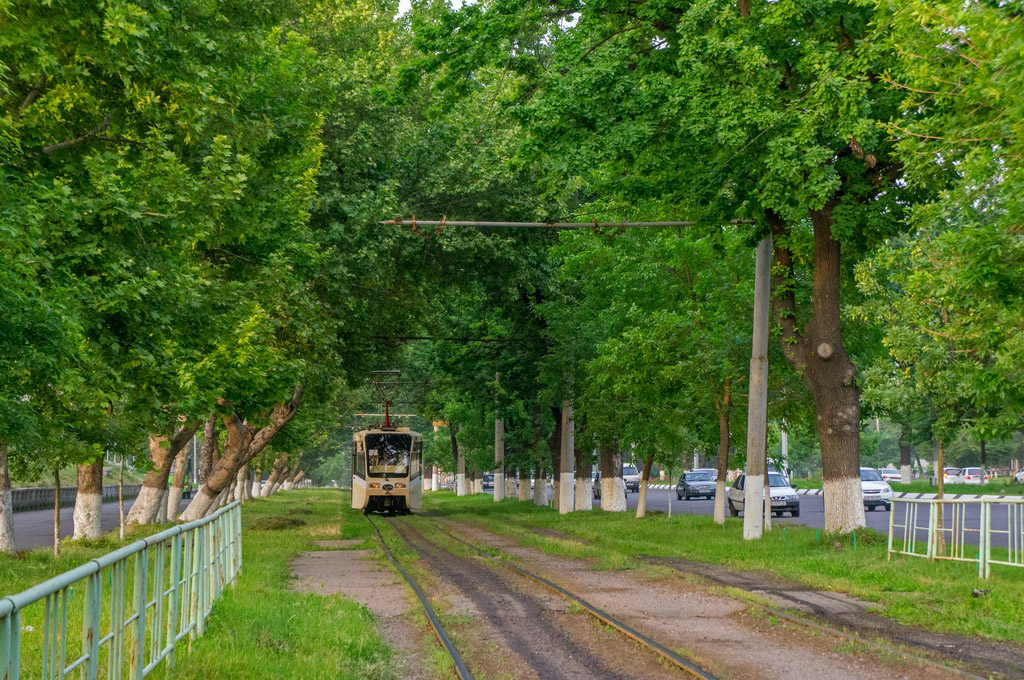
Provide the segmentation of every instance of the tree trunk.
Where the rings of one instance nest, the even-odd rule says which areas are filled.
[[[866,525],[859,473],[859,453],[860,395],[855,381],[856,369],[846,352],[842,334],[840,297],[841,263],[840,243],[832,237],[832,211],[839,201],[834,197],[820,210],[809,211],[814,233],[812,297],[812,315],[802,333],[796,328],[797,318],[792,282],[793,264],[786,225],[773,212],[768,215],[773,232],[782,246],[775,249],[775,289],[780,292],[776,301],[777,318],[781,329],[781,344],[788,361],[801,375],[809,389],[815,406],[817,429],[821,449],[826,532],[847,532]]]
[[[77,465],[77,492],[73,515],[73,522],[74,526],[73,539],[97,539],[102,535],[101,516],[102,511],[103,459],[101,458],[93,462]]]
[[[440,491],[440,477],[437,465],[431,465],[431,484],[433,491]]]
[[[984,475],[987,468],[987,463],[986,442],[983,438],[980,442],[980,463],[982,470],[982,474]]]
[[[275,492],[280,484],[282,475],[284,474],[287,467],[287,458],[288,454],[284,453],[279,453],[274,462],[272,470],[262,491],[263,497],[268,497]]]
[[[546,491],[546,481],[544,477],[544,465],[539,457],[535,460],[534,471],[533,500],[535,506],[547,506]]]
[[[166,521],[176,521],[178,514],[178,510],[182,497],[188,469],[188,462],[190,452],[188,446],[182,446],[174,460],[172,477],[170,486],[168,491],[165,515]]]
[[[601,494],[601,510],[611,512],[624,512],[627,508],[625,489],[625,485],[622,478],[622,460],[616,441],[607,442],[602,440],[600,446]]]
[[[636,514],[636,518],[644,518],[646,511],[646,501],[651,468],[653,464],[654,458],[653,454],[646,458],[640,482],[640,487],[638,503]]]
[[[467,493],[466,466],[465,459],[460,451],[457,455],[456,492],[458,496],[465,496]]]
[[[7,446],[0,441],[0,553],[15,553],[15,543],[13,523],[13,503],[10,479],[9,475]]]
[[[261,497],[262,471],[258,466],[255,471],[250,492],[250,498],[257,498]]]
[[[723,395],[718,405],[719,427],[719,440],[716,481],[716,490],[713,514],[713,521],[719,525],[723,525],[725,521],[727,500],[726,479],[728,472],[728,461],[730,442],[730,429],[731,379],[727,377],[724,382]]]
[[[300,470],[296,475],[292,481],[292,488],[294,488],[304,479],[305,475],[305,471]]]
[[[943,514],[944,506],[939,503],[932,506],[934,512],[938,512],[935,523],[936,527],[935,539],[936,541],[935,549],[938,556],[945,556],[945,538],[943,530]],[[937,479],[937,500],[941,501],[944,496],[944,461],[943,440],[940,438],[937,443],[936,463]]]
[[[53,526],[54,530],[54,537],[53,552],[55,557],[60,556],[60,507],[61,487],[59,473],[59,469],[55,467],[54,471],[55,489],[54,512]]]
[[[238,467],[251,460],[262,452],[275,436],[294,416],[301,404],[304,388],[300,385],[294,391],[291,399],[286,402],[275,405],[272,411],[269,424],[254,432],[234,411],[222,417],[227,433],[224,455],[215,464],[206,483],[199,490],[180,518],[185,521],[193,521],[206,515],[213,503],[221,493],[234,479]]]
[[[906,423],[901,423],[901,432],[899,440],[901,483],[909,485],[912,481],[911,456],[913,448],[911,441],[912,431],[910,425]]]
[[[506,493],[505,482],[504,459],[505,450],[504,435],[504,419],[498,416],[496,407],[494,431],[494,460],[493,499],[495,503],[504,500]]]
[[[521,467],[517,469],[518,492],[517,497],[519,501],[524,502],[529,500],[529,475],[527,469]]]
[[[574,511],[575,497],[573,466],[574,462],[574,419],[573,408],[569,400],[563,400],[561,412],[562,420],[560,438],[559,511],[562,515]]]
[[[122,457],[119,465],[118,488],[119,531],[119,537],[122,542],[125,537],[125,522],[123,478],[125,459],[126,458]]]
[[[547,442],[552,465],[552,484],[553,488],[552,507],[557,510],[559,509],[560,499],[561,452],[560,447],[562,436],[561,432],[562,426],[562,413],[560,408],[552,407],[551,411],[554,418],[555,425],[554,430]]]
[[[592,465],[587,464],[589,452],[584,451],[574,443],[575,480],[574,508],[578,511],[593,510],[593,488]]]
[[[200,449],[199,468],[197,472],[197,478],[195,486],[198,488],[205,483],[212,469],[219,445],[216,427],[216,414],[212,412],[204,423],[203,438],[203,442]]]
[[[155,434],[149,436],[149,454],[154,467],[146,474],[139,494],[132,506],[126,520],[128,524],[148,524],[160,520],[161,509],[166,513],[168,477],[174,460],[198,428],[198,423],[188,424],[169,440],[165,435]]]

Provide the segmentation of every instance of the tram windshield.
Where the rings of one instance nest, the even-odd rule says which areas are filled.
[[[367,462],[369,475],[377,477],[390,475],[399,476],[408,475],[412,437],[408,434],[390,433],[366,435],[366,442]]]

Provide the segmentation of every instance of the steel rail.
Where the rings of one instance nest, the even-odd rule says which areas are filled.
[[[394,557],[375,524],[368,515],[365,515],[388,560],[394,565],[414,591],[421,603],[436,635],[451,657],[459,677],[463,680],[472,680],[473,676],[444,630],[437,616],[422,590],[415,581]]]
[[[562,587],[546,579],[499,558],[490,555],[435,523],[437,529],[457,541],[484,557],[495,561],[509,569],[548,588],[565,598],[579,605],[594,617],[640,644],[650,649],[693,676],[705,680],[718,680],[714,675],[648,637]]]

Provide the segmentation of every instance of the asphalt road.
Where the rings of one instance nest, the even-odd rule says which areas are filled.
[[[17,551],[53,545],[53,509],[16,512],[14,516],[15,547]],[[104,532],[118,528],[119,524],[118,502],[105,502],[102,509],[101,524]],[[66,538],[73,534],[73,507],[61,508],[60,517],[61,538]],[[126,516],[135,499],[125,499],[125,512]],[[189,499],[183,499],[179,507],[179,512],[187,506]]]

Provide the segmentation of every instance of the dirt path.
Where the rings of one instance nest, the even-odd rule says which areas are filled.
[[[419,680],[426,680],[433,677],[427,670],[423,652],[425,642],[423,633],[413,622],[410,615],[412,607],[405,584],[394,572],[375,561],[372,551],[344,549],[363,541],[328,541],[316,542],[323,547],[343,549],[303,553],[292,562],[293,590],[321,595],[340,595],[361,603],[373,612],[381,635],[397,654],[397,677]]]
[[[786,680],[817,679],[826,675],[832,680],[876,677],[926,679],[961,676],[950,671],[887,658],[882,660],[877,653],[864,647],[855,654],[846,640],[751,613],[746,603],[708,590],[678,576],[648,579],[633,572],[594,571],[589,561],[552,556],[535,549],[520,546],[517,540],[490,532],[468,524],[445,520],[444,525],[476,544],[492,546],[521,559],[523,567],[546,577],[576,593],[665,645],[687,651],[696,661],[722,678],[777,678]]]
[[[814,590],[802,584],[789,581],[768,573],[751,571],[735,571],[717,565],[695,562],[680,558],[643,557],[646,561],[701,576],[721,585],[739,588],[768,598],[778,607],[793,609],[814,615],[832,625],[843,627],[867,636],[883,638],[895,643],[920,648],[981,669],[985,672],[995,672],[1009,678],[1024,678],[1024,652],[1012,646],[925,631],[896,623],[870,611],[870,604],[844,594]]]
[[[445,612],[463,620],[455,627],[461,652],[476,677],[603,679],[636,678],[639,663],[645,678],[678,678],[677,672],[660,666],[652,653],[640,649],[614,632],[603,629],[587,615],[572,611],[563,599],[534,584],[503,569],[495,569],[478,556],[464,556],[451,549],[451,539],[420,524],[424,531],[405,520],[392,520],[391,525],[418,554],[434,579],[444,583],[441,594],[446,601]]]

